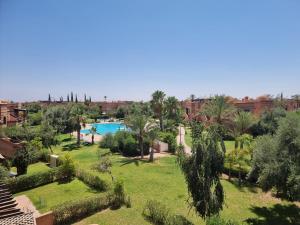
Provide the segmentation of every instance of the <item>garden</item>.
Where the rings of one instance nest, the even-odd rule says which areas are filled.
[[[41,113],[42,117],[40,121],[31,124],[4,130],[4,135],[16,140],[21,140],[26,143],[23,148],[12,161],[1,167],[2,172],[7,168],[18,173],[17,178],[7,178],[1,173],[1,178],[10,188],[15,196],[26,195],[41,213],[53,210],[57,224],[174,224],[252,224],[256,225],[267,224],[281,225],[298,224],[300,212],[299,203],[299,159],[300,117],[299,112],[287,112],[280,107],[265,113],[259,118],[255,118],[250,113],[237,111],[228,105],[224,96],[217,96],[205,106],[201,116],[206,115],[208,119],[204,121],[182,121],[182,112],[177,99],[173,97],[165,97],[164,92],[156,91],[149,103],[137,103],[119,112],[129,130],[105,135],[100,143],[88,143],[80,139],[80,130],[87,119],[97,120],[101,115],[100,110],[77,103],[64,106],[55,106],[38,109],[31,114]],[[167,157],[158,158],[151,147],[156,139],[169,143],[169,153]],[[192,148],[192,155],[185,154],[183,146],[176,144],[179,124],[186,126],[185,142]],[[49,154],[59,155],[58,168],[49,168]],[[273,179],[279,176],[284,179]]]

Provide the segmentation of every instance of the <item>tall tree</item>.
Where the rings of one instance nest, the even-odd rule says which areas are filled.
[[[203,109],[201,113],[202,115],[206,116],[209,121],[209,122],[214,123],[225,126],[232,123],[232,119],[235,112],[235,108],[228,103],[227,98],[223,95],[216,95],[209,101],[205,104]]]
[[[177,98],[173,96],[169,96],[171,97],[167,97],[164,103],[165,107],[165,114],[167,119],[176,121],[177,123],[180,122],[181,116],[181,108],[179,104],[179,102]]]
[[[22,148],[18,150],[14,156],[13,160],[13,164],[17,169],[17,173],[18,175],[22,175],[27,173],[27,168],[29,164],[30,160],[30,157],[27,149],[25,143]]]
[[[76,93],[75,99],[75,103],[78,103],[78,100],[77,95]]]
[[[89,100],[90,104],[92,102],[91,97],[90,95]]]
[[[166,96],[164,92],[157,90],[152,95],[151,106],[153,111],[155,115],[159,120],[160,124],[160,128],[162,132],[163,130],[163,122],[164,108],[164,104],[165,96]]]
[[[48,102],[51,102],[51,95],[49,93],[48,98]]]
[[[86,94],[84,94],[84,101],[86,104],[87,101]]]
[[[250,112],[246,112],[242,111],[235,114],[235,116],[233,121],[233,125],[231,130],[232,132],[232,134],[235,139],[235,148],[237,148],[238,141],[237,138],[238,137],[246,133],[250,128],[254,122],[254,119]]]
[[[137,107],[133,110],[135,111],[127,117],[126,116],[125,122],[128,127],[134,132],[138,140],[140,152],[141,154],[141,158],[144,158],[144,142],[147,137],[148,133],[156,127],[155,121],[147,114],[143,113],[143,111],[142,107]]]
[[[83,111],[84,113],[83,106],[79,104],[76,104],[72,106],[71,111],[71,116],[74,123],[74,128],[77,133],[77,145],[80,145],[80,136],[81,124],[80,124],[82,119]]]
[[[70,100],[69,97],[69,93],[67,96],[67,102],[71,101]]]
[[[92,134],[91,140],[92,138],[92,144],[94,144],[94,134],[95,136],[97,129],[96,131],[96,127],[92,126],[90,130],[91,136]]]
[[[71,102],[73,102],[74,101],[73,96],[73,92],[71,92]]]
[[[225,150],[220,149],[219,140],[219,136],[214,129],[210,128],[205,131],[201,125],[194,125],[192,130],[193,134],[193,143],[192,154],[189,156],[185,154],[183,150],[180,150],[178,154],[178,161],[186,181],[189,193],[192,199],[190,206],[195,208],[196,211],[201,217],[206,218],[219,213],[223,206],[224,200],[224,192],[219,178],[223,170],[224,158],[224,154]]]
[[[252,168],[248,178],[258,179],[258,182],[265,192],[275,187],[277,192],[291,200],[300,200],[300,126],[300,116],[295,113],[288,113],[286,117],[279,120],[279,126],[274,136],[266,135],[257,138],[255,148],[253,153]]]

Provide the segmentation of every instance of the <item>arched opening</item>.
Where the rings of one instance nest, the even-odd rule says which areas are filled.
[[[5,124],[7,124],[7,120],[6,117],[3,117],[3,124],[7,125]]]

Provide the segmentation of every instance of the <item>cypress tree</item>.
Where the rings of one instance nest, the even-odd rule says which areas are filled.
[[[68,103],[70,99],[69,98],[69,93],[67,96],[67,101]]]
[[[73,102],[73,92],[71,92],[71,102]]]
[[[84,101],[86,104],[87,101],[86,94],[84,94]]]
[[[77,94],[76,94],[75,98],[75,102],[78,103]]]
[[[48,102],[51,102],[51,97],[49,93],[48,98]]]

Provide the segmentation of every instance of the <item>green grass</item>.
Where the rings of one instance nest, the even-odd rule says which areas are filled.
[[[188,196],[187,188],[182,174],[176,163],[176,157],[172,156],[158,159],[154,163],[150,163],[136,159],[125,158],[117,154],[110,156],[113,163],[112,172],[115,178],[123,181],[127,193],[131,197],[132,208],[127,208],[123,207],[117,210],[106,210],[95,214],[78,222],[79,225],[91,224],[95,223],[97,224],[112,225],[116,224],[129,225],[136,224],[141,225],[146,224],[150,224],[142,215],[143,208],[147,200],[154,199],[162,202],[169,207],[172,213],[179,214],[185,217],[195,224],[205,224],[203,220],[194,213],[193,209],[190,210],[187,202]],[[240,188],[235,183],[231,183],[226,180],[222,180],[225,192],[225,204],[221,216],[227,219],[234,219],[241,222],[251,218],[255,220],[264,219],[273,223],[255,223],[258,224],[272,224],[277,225],[290,224],[272,217],[285,213],[284,219],[288,213],[294,216],[300,212],[292,208],[296,206],[294,206],[271,197],[265,194],[258,188],[252,186]],[[57,204],[94,195],[95,193],[79,180],[75,180],[68,184],[60,184],[54,183],[40,187],[24,192],[17,194],[26,194],[41,212],[45,212]],[[83,146],[80,148],[66,148],[66,145],[72,145],[73,140],[63,141],[61,145],[57,146],[53,149],[55,153],[61,156],[68,153],[74,160],[78,167],[86,169],[98,175],[102,178],[110,182],[110,176],[93,171],[92,167],[97,161],[99,148],[96,144],[92,146]],[[107,149],[101,149],[101,153],[108,153]],[[226,143],[227,147],[233,146],[231,142]]]
[[[95,195],[97,193],[91,189],[82,182],[76,179],[71,182],[64,184],[60,184],[56,182],[36,188],[16,194],[16,196],[25,195],[30,198],[30,199],[38,210],[42,213],[49,211],[52,207],[65,202],[88,197]]]
[[[38,172],[42,172],[46,171],[50,169],[45,163],[39,162],[37,163],[35,163],[28,166],[27,170],[27,174],[30,175]],[[17,167],[13,167],[12,166],[11,171],[15,172],[17,171],[16,168]]]

